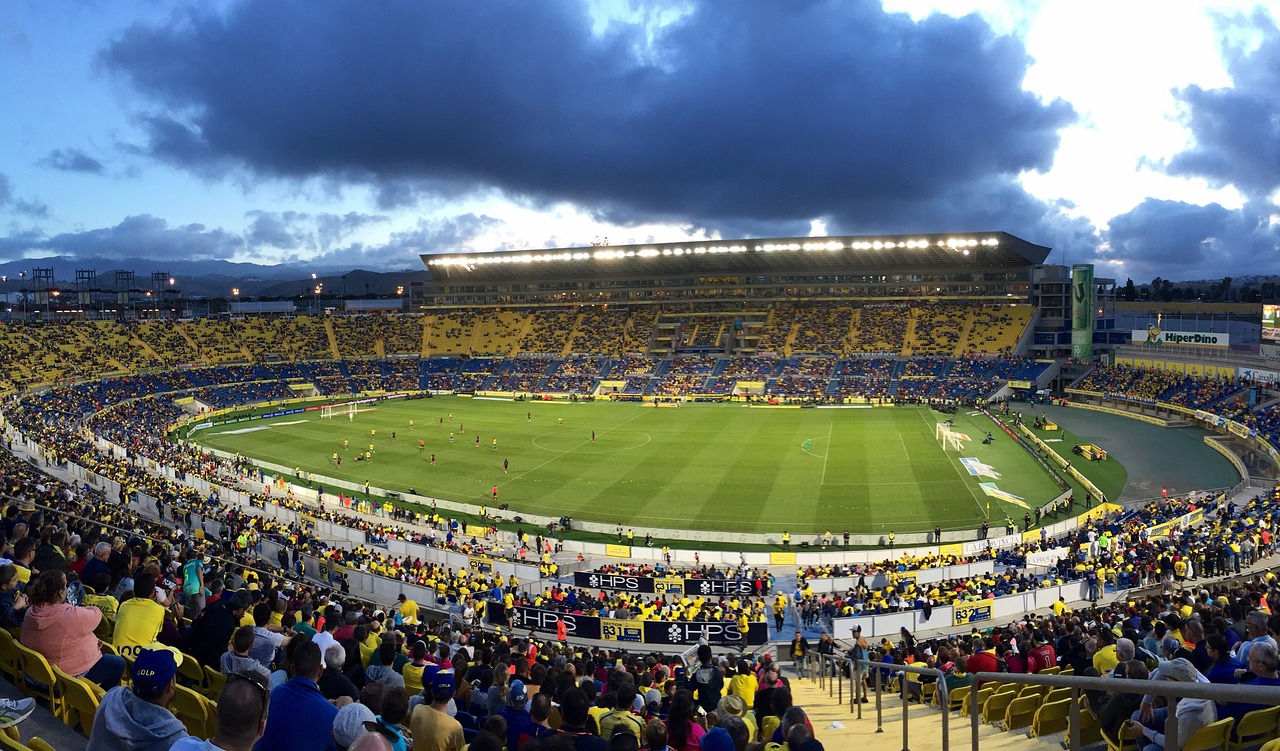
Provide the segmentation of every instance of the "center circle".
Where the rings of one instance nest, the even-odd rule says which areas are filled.
[[[535,447],[549,452],[562,453],[573,451],[585,453],[606,453],[631,450],[644,446],[652,440],[649,434],[638,431],[621,430],[603,431],[597,433],[596,441],[592,444],[590,432],[584,435],[576,430],[557,430],[537,435],[531,440]]]

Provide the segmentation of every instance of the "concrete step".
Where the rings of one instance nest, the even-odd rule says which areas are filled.
[[[901,697],[886,693],[882,695],[880,719],[878,723],[874,690],[869,695],[869,702],[862,705],[862,720],[850,709],[848,679],[822,688],[816,680],[789,678],[794,704],[806,710],[818,738],[826,749],[856,751],[935,751],[942,749],[943,712],[926,704],[910,704],[908,709],[907,744],[903,740],[903,710]],[[982,725],[979,729],[979,750],[984,751],[1062,751],[1063,733],[1044,738],[1029,738],[1026,729],[1008,733],[995,726]],[[948,748],[967,751],[972,748],[970,720],[952,711],[949,716]]]

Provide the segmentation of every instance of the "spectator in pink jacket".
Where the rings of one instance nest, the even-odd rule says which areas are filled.
[[[65,572],[52,570],[44,572],[28,586],[27,592],[31,603],[23,622],[21,643],[44,656],[53,665],[73,676],[86,678],[105,689],[110,689],[119,685],[125,666],[124,658],[116,655],[103,655],[94,632],[102,617],[102,612],[96,607],[71,605],[66,602],[67,580]]]

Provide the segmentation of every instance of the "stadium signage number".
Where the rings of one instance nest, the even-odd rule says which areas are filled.
[[[605,640],[644,643],[644,635],[642,623],[611,619],[602,619],[601,626],[601,637]]]
[[[957,626],[975,623],[992,619],[994,602],[991,598],[983,601],[955,606],[953,624]]]

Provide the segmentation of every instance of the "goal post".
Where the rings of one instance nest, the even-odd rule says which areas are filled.
[[[953,450],[958,452],[963,450],[964,442],[968,437],[961,433],[953,431],[949,425],[945,423],[937,423],[935,429],[935,437],[944,450]]]
[[[332,405],[323,405],[321,409],[321,413],[320,417],[323,419],[329,419],[334,417],[334,409]]]

